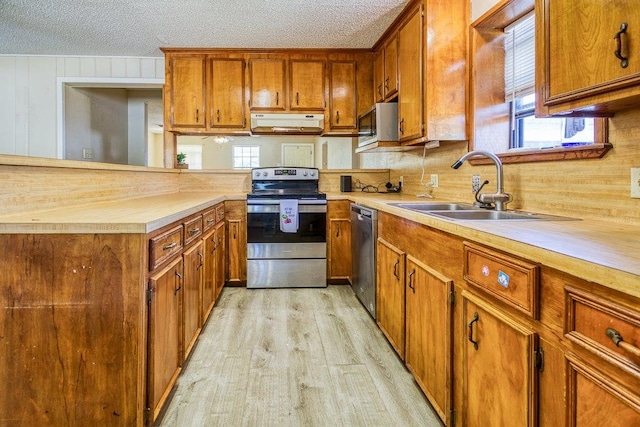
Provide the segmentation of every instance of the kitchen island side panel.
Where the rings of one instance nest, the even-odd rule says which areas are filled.
[[[144,235],[125,234],[24,235],[0,235],[0,245],[4,251],[0,280],[0,393],[0,425],[143,425],[145,336],[145,291],[142,281],[145,275]]]

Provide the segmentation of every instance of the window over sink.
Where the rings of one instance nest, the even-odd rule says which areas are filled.
[[[488,151],[497,154],[504,163],[593,158],[602,157],[611,147],[607,142],[607,119],[583,117],[563,117],[541,118],[535,116],[535,17],[533,0],[504,0],[472,24],[471,57],[472,69],[471,92],[472,149]],[[484,163],[474,159],[473,163]]]

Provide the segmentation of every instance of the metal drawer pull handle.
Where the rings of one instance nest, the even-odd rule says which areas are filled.
[[[414,268],[408,277],[409,279],[408,287],[409,286],[412,290],[415,295],[415,288],[413,284],[413,276],[415,275],[416,271]]]
[[[175,275],[181,280],[183,279],[183,277],[176,269],[175,271]],[[174,289],[174,295],[177,295],[177,293],[181,288],[181,284],[179,284],[177,288]]]
[[[397,278],[395,279],[399,279],[398,267],[399,265],[399,258],[394,264],[394,270],[393,275]]]
[[[220,121],[220,112],[219,108],[216,112],[216,117],[218,124]]]
[[[194,234],[196,234],[200,232],[200,229],[199,228],[195,228],[189,231],[189,233],[193,235]]]
[[[617,330],[610,328],[606,328],[606,334],[613,342],[616,346],[621,348],[627,351],[635,356],[640,358],[640,348],[628,343],[624,342],[623,338]]]
[[[279,92],[276,92],[276,105],[279,105]]]
[[[336,124],[339,124],[340,120],[340,118],[339,111],[336,111]]]
[[[177,243],[176,242],[172,242],[172,243],[164,245],[163,245],[162,249],[164,250],[168,250],[176,247],[177,245]]]
[[[208,218],[207,221],[207,223],[211,223],[215,221],[214,220],[213,218]]]
[[[478,342],[473,340],[473,324],[477,322],[479,320],[479,316],[477,312],[475,312],[473,317],[471,321],[468,324],[468,340],[472,343],[473,343],[475,351],[476,350],[478,350]]]
[[[628,65],[628,57],[622,56],[622,44],[621,35],[626,33],[627,27],[627,23],[622,23],[620,29],[616,34],[614,38],[616,42],[616,50],[614,51],[614,55],[621,60],[621,64],[620,64],[622,68],[626,68]]]

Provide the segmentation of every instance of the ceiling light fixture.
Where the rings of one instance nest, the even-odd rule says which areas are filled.
[[[215,136],[210,137],[213,138],[213,142],[217,143],[218,144],[225,144],[233,140],[234,139],[228,136],[217,135]]]

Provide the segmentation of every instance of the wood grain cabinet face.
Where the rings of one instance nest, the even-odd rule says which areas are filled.
[[[225,225],[224,221],[217,223],[215,230],[215,273],[214,284],[215,286],[214,301],[218,299],[222,291],[222,289],[225,283],[226,264]]]
[[[245,109],[245,63],[244,59],[225,58],[210,58],[211,82],[211,88],[210,117],[209,122],[211,128],[244,128],[246,124]]]
[[[202,283],[204,267],[204,253],[202,240],[183,253],[184,265],[183,292],[183,346],[182,351],[184,360],[186,360],[191,350],[200,331],[201,324],[200,315],[201,311],[200,307],[201,305]]]
[[[398,92],[398,104],[399,136],[400,141],[412,140],[422,136],[423,126],[423,99],[422,58],[423,46],[422,41],[423,27],[422,6],[415,10],[413,14],[399,30],[398,35],[398,79],[399,83]]]
[[[251,93],[250,102],[250,110],[285,110],[286,106],[285,77],[286,59],[269,59],[255,58],[249,60]]]
[[[451,294],[453,290],[453,282],[411,255],[407,255],[406,272],[406,339],[405,362],[437,413],[446,425],[450,424],[452,397],[451,379],[452,375],[452,321]]]
[[[292,59],[290,62],[290,110],[324,111],[325,106],[325,62],[320,60],[313,61]]]
[[[205,59],[203,55],[195,56],[174,56],[169,59],[170,95],[171,100],[170,105],[170,123],[173,128],[198,129],[205,128],[206,124],[205,118],[206,114],[205,97]]]
[[[398,36],[394,34],[386,44],[384,48],[384,77],[383,88],[384,98],[388,99],[392,97],[397,93],[398,85]]]
[[[330,97],[329,120],[331,129],[355,129],[357,125],[356,74],[356,61],[329,61],[330,83]]]
[[[159,235],[149,239],[149,270],[153,271],[167,261],[182,251],[183,247],[183,226],[179,225]]]
[[[327,204],[327,271],[327,279],[344,281],[350,279],[352,272],[351,226],[350,215],[350,201],[328,201]]]
[[[465,243],[464,250],[465,257],[464,272],[464,278],[468,283],[497,298],[527,315],[537,320],[539,311],[539,266],[535,264],[481,246]]]
[[[186,247],[196,240],[200,238],[202,234],[203,229],[203,225],[202,216],[198,215],[196,217],[186,221],[184,224],[184,231],[185,235],[184,240],[184,246]]]
[[[640,9],[636,0],[624,0],[613,3],[596,0],[536,0],[536,11],[539,15],[535,24],[540,28],[536,32],[537,57],[539,78],[537,85],[542,105],[552,113],[580,109],[610,113],[639,104],[637,100],[640,90],[640,54],[635,43],[640,36]]]
[[[247,243],[246,202],[240,201],[227,201],[225,204],[225,220],[227,228],[226,244],[227,248],[228,266],[226,281],[234,283],[246,283],[247,277]]]
[[[621,304],[603,296],[569,286],[565,286],[566,319],[565,328],[565,336],[578,346],[573,351],[566,352],[568,385],[568,410],[569,425],[599,426],[603,425],[620,426],[640,425],[640,311],[633,308],[633,301],[628,301],[631,306]]]
[[[462,335],[458,340],[463,340],[463,379],[462,426],[504,426],[513,425],[536,426],[538,410],[537,406],[538,380],[534,354],[537,347],[537,334],[515,319],[506,315],[499,309],[464,290],[462,296],[462,304],[463,316],[466,328],[466,335]]]
[[[203,244],[204,260],[202,282],[202,294],[200,306],[200,310],[201,324],[204,325],[210,314],[215,301],[216,285],[216,255],[217,248],[216,233],[216,229],[212,228],[203,238]]]
[[[157,418],[178,376],[182,362],[182,316],[181,312],[183,293],[182,284],[183,273],[182,264],[182,258],[180,256],[164,269],[149,278],[149,306],[148,355],[147,362],[148,366],[147,407],[151,408],[151,423]]]
[[[405,266],[406,254],[398,248],[381,238],[377,240],[377,269],[376,308],[377,312],[376,320],[379,326],[399,356],[401,360],[405,361]]]
[[[384,100],[385,59],[385,52],[382,48],[376,55],[374,61],[374,88],[373,86],[375,102],[383,102]]]

